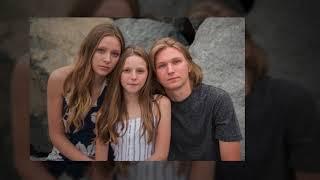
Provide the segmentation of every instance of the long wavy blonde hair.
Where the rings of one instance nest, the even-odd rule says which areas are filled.
[[[70,132],[70,128],[71,126],[75,128],[75,131],[78,131],[83,125],[85,116],[89,110],[92,104],[91,91],[91,87],[93,87],[94,77],[94,72],[92,68],[92,59],[95,51],[98,45],[102,39],[106,36],[111,36],[116,37],[119,41],[121,45],[121,53],[125,45],[123,36],[120,30],[114,25],[110,23],[104,23],[96,26],[92,29],[82,42],[74,67],[72,71],[66,78],[63,88],[63,95],[68,97],[68,109],[66,110],[69,114],[67,120],[66,128],[67,132]]]
[[[154,120],[153,111],[153,104],[155,104],[155,107],[158,113],[158,119],[160,119],[160,116],[158,104],[154,98],[153,98],[151,86],[152,78],[151,64],[148,56],[144,49],[136,46],[127,47],[120,58],[119,62],[115,68],[110,80],[112,83],[108,85],[107,90],[108,94],[105,95],[103,104],[98,112],[97,117],[97,133],[99,138],[105,143],[109,142],[116,143],[118,142],[117,139],[120,135],[117,131],[117,126],[120,122],[121,129],[125,128],[125,132],[127,130],[128,114],[126,101],[124,97],[124,91],[122,86],[120,82],[121,74],[127,58],[131,56],[138,56],[142,58],[146,63],[148,72],[148,75],[145,83],[138,93],[138,99],[141,113],[142,127],[142,132],[141,136],[147,132],[147,142],[149,143],[152,141],[155,128],[153,118]]]

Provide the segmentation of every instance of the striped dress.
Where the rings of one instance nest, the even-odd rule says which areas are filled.
[[[155,146],[155,139],[153,139],[151,143],[147,143],[147,132],[142,136],[141,137],[142,132],[141,125],[142,127],[142,122],[140,117],[136,117],[138,118],[132,118],[128,120],[126,132],[124,127],[122,131],[120,126],[122,125],[118,124],[117,129],[120,136],[118,139],[118,144],[112,143],[111,142],[111,146],[114,152],[115,161],[143,161],[147,159],[153,154]],[[156,118],[154,118],[154,126],[156,123]],[[155,137],[154,134],[153,137]]]

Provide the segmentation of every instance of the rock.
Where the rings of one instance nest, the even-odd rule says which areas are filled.
[[[223,89],[227,91],[231,96],[240,126],[243,139],[245,138],[245,90],[244,88],[245,84],[245,41],[244,37],[245,27],[245,23],[244,18],[207,18],[200,26],[197,32],[193,43],[189,49],[195,62],[200,65],[203,70],[204,76],[204,82]],[[244,159],[244,140],[242,142],[242,156]]]
[[[126,46],[131,45],[137,45],[143,47],[144,47],[148,52],[155,40],[160,39],[158,38],[166,37],[168,36],[173,37],[184,43],[188,43],[187,42],[181,34],[176,30],[172,24],[170,24],[153,20],[147,19],[140,19],[125,18],[121,19],[115,20],[115,24],[119,27],[123,34],[125,39],[126,45]]]

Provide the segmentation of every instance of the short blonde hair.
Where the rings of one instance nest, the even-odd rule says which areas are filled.
[[[192,87],[196,87],[197,86],[202,82],[203,76],[202,70],[200,66],[193,62],[192,58],[188,50],[183,44],[176,40],[170,37],[166,37],[158,40],[152,46],[149,54],[152,66],[153,71],[156,72],[155,63],[155,58],[159,52],[169,47],[177,49],[177,50],[183,54],[187,61],[191,69],[189,73],[189,78],[191,82]]]

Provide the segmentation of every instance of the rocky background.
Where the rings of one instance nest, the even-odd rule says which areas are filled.
[[[144,19],[122,18],[118,19],[100,18],[30,18],[30,32],[29,37],[30,41],[31,69],[31,103],[30,142],[34,147],[36,151],[45,152],[49,152],[52,146],[49,140],[46,110],[46,84],[50,73],[57,68],[72,63],[82,40],[93,26],[100,23],[113,21],[122,30],[127,45],[134,44],[142,46],[148,50],[153,42],[157,39],[162,37],[169,36],[179,39],[182,43],[188,45],[188,41],[172,22],[177,22],[177,19],[170,19],[165,22],[149,19]],[[244,18],[207,18],[198,28],[193,43],[188,47],[196,63],[200,65],[204,72],[204,82],[221,88],[227,91],[231,95],[244,139],[245,126],[244,74],[244,33],[245,25]],[[242,158],[244,158],[244,140],[242,142]]]

